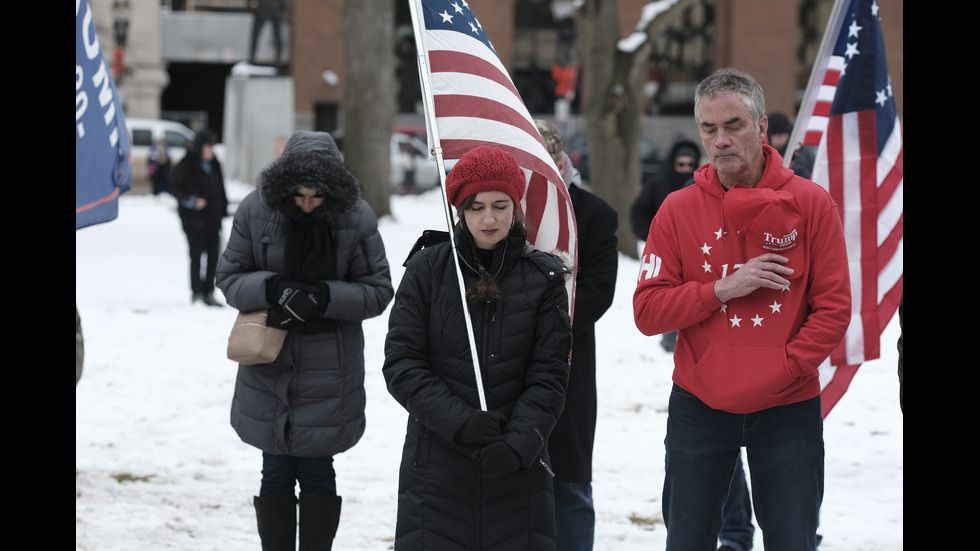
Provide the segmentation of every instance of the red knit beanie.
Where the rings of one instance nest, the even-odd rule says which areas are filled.
[[[500,191],[506,193],[514,202],[516,210],[521,211],[520,202],[526,187],[525,175],[512,155],[498,148],[490,146],[479,146],[461,156],[446,178],[446,192],[448,200],[457,209],[467,197],[485,191]]]

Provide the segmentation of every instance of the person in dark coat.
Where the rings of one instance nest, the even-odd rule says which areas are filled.
[[[792,132],[793,124],[789,117],[785,113],[778,111],[773,111],[768,116],[769,124],[767,134],[769,145],[776,149],[780,156],[785,158],[787,148]]]
[[[399,476],[397,521],[394,546],[396,550],[555,550],[555,528],[553,486],[547,441],[564,407],[572,339],[566,284],[570,271],[557,256],[531,248],[520,215],[520,202],[525,186],[525,175],[511,155],[496,147],[480,146],[464,154],[446,177],[447,198],[460,215],[450,244],[446,232],[426,232],[410,254],[390,315],[383,372],[390,393],[409,413]],[[465,314],[457,277],[461,278],[467,297]],[[471,324],[475,350],[471,350],[466,323]]]
[[[325,132],[297,131],[288,141],[281,157],[261,171],[257,189],[245,197],[235,213],[232,233],[218,268],[217,282],[232,306],[243,312],[268,310],[267,324],[288,330],[281,353],[271,364],[239,365],[231,411],[231,424],[243,441],[263,451],[261,489],[254,502],[263,549],[295,549],[297,516],[295,485],[299,482],[299,547],[329,550],[339,523],[342,498],[338,495],[333,457],[357,444],[365,429],[364,340],[361,321],[382,314],[394,295],[389,267],[375,214],[361,196],[361,185],[343,163],[334,139]]]
[[[789,153],[791,161],[789,167],[799,176],[811,180],[813,166],[817,149],[816,145],[804,145],[800,144],[793,150],[789,150],[789,141],[792,135],[793,123],[785,113],[774,111],[768,115],[769,126],[767,133],[767,141],[780,155],[785,160]]]
[[[630,220],[632,231],[639,241],[638,248],[642,259],[642,252],[650,230],[651,222],[667,195],[693,182],[693,173],[700,165],[700,146],[694,142],[686,139],[679,139],[673,144],[669,153],[665,171],[650,178],[642,187],[630,210]],[[661,347],[668,352],[673,352],[677,336],[677,331],[671,331],[661,336]]]
[[[617,238],[618,214],[609,204],[583,187],[579,173],[563,150],[563,140],[556,126],[548,121],[535,120],[538,129],[567,186],[574,210],[578,237],[576,285],[573,314],[573,349],[565,408],[549,440],[549,449],[555,474],[554,480],[556,507],[557,547],[559,551],[585,551],[593,549],[595,516],[592,494],[592,464],[597,412],[596,379],[596,351],[595,324],[612,304],[616,283],[618,264]]]
[[[701,150],[699,145],[691,140],[679,139],[672,146],[667,158],[665,170],[643,182],[641,190],[631,207],[630,214],[630,222],[633,233],[640,242],[646,241],[653,218],[668,194],[681,188],[693,180],[693,173],[700,165]],[[641,252],[643,247],[641,243],[639,247]]]
[[[215,273],[219,257],[221,227],[223,218],[228,215],[227,208],[228,204],[220,162],[214,155],[214,134],[206,129],[198,132],[189,151],[173,169],[170,180],[169,191],[177,199],[179,216],[189,247],[192,302],[202,302],[210,306],[220,306],[213,296]],[[204,274],[200,273],[202,256],[206,256],[206,268]]]

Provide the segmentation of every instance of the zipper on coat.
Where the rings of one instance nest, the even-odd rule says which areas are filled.
[[[547,472],[554,478],[555,474],[548,464],[548,463],[544,461],[543,457],[539,456],[538,460],[540,465],[544,467]],[[535,427],[534,431],[539,437],[541,441],[543,448],[547,448],[547,441],[539,429]]]
[[[423,432],[423,426],[421,422],[417,419],[414,420],[418,425],[417,435],[415,448],[414,453],[413,462],[413,466],[418,466],[420,457],[421,451]]]
[[[261,242],[261,256],[258,265],[261,266],[268,266],[268,250],[269,244],[264,238]]]
[[[492,333],[492,328],[495,318],[495,313],[490,306],[491,302],[487,300],[487,313],[484,317],[488,319],[484,325],[483,346],[483,350],[481,356],[481,375],[484,388],[487,386],[488,381],[487,370],[490,364],[489,360],[493,356],[490,351],[491,345],[490,340]]]

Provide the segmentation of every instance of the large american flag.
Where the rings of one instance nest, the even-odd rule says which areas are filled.
[[[485,145],[497,146],[513,155],[526,174],[527,188],[522,204],[529,241],[534,247],[549,252],[567,254],[573,262],[577,253],[576,223],[568,191],[520,95],[470,6],[463,0],[409,0],[415,4],[413,12],[423,83],[423,93],[431,96],[434,113],[426,113],[430,139],[436,138],[445,160],[455,160],[474,147]],[[573,282],[569,286],[570,304],[573,297]]]
[[[797,122],[806,131],[802,144],[818,146],[811,179],[829,191],[840,209],[846,240],[852,292],[852,318],[843,342],[821,369],[823,411],[825,417],[844,393],[861,363],[880,357],[880,339],[883,329],[895,314],[903,289],[903,136],[888,71],[877,3],[873,0],[837,0],[844,3],[831,19],[826,51],[818,56],[807,94],[812,100],[804,104]]]

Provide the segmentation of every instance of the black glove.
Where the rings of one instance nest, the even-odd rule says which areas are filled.
[[[319,304],[319,313],[324,313],[330,301],[330,286],[324,281],[319,281],[315,287]]]
[[[487,411],[477,410],[470,415],[459,430],[455,437],[455,441],[461,444],[476,445],[482,446],[497,441],[502,441],[501,428],[506,422],[506,416],[496,411]]]
[[[272,287],[271,305],[267,319],[267,325],[285,329],[301,324],[318,316],[321,311],[321,293],[300,284],[279,279],[269,283]]]
[[[516,451],[503,441],[497,441],[483,447],[479,453],[479,457],[483,470],[483,477],[486,479],[496,479],[501,478],[520,469],[521,465],[521,461]]]

